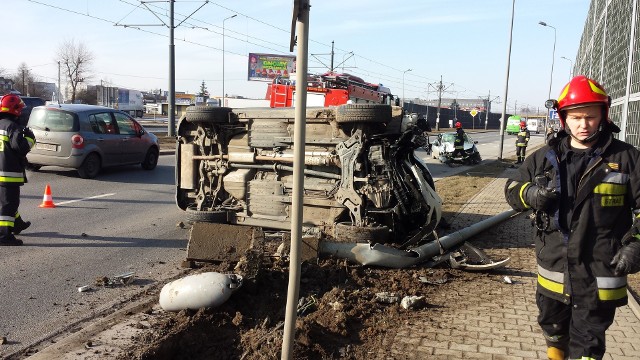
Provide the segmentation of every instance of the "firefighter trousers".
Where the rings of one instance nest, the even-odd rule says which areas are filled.
[[[520,146],[516,145],[516,149],[517,161],[519,162],[523,162],[526,156],[526,146]]]
[[[576,307],[571,304],[566,304],[537,293],[537,304],[539,309],[538,322],[543,331],[548,347],[556,347],[562,350],[572,359],[602,359],[605,353],[605,332],[613,322],[616,308],[600,308],[592,310],[582,307]]]
[[[15,240],[13,233],[13,229],[20,202],[20,186],[4,186],[0,185],[0,242],[9,242]]]

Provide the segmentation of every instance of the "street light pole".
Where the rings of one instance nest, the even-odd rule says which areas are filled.
[[[562,56],[561,58],[569,61],[570,63],[569,76],[569,80],[570,82],[573,72],[573,61],[570,59],[566,57]]]
[[[402,108],[404,108],[405,98],[404,87],[404,83],[405,73],[408,72],[412,71],[412,69],[408,69],[403,72],[402,83]]]
[[[500,126],[500,140],[498,160],[502,160],[503,156],[504,140],[504,133],[506,120],[506,116],[508,95],[509,76],[510,70],[510,63],[512,43],[513,26],[515,9],[515,0],[512,0],[512,6],[510,26],[509,39],[508,51],[507,58],[506,75],[505,82],[504,99],[504,103],[502,111],[502,116]]]
[[[238,15],[236,14],[233,15],[228,17],[224,19],[223,20],[222,25],[223,23],[222,30],[222,36],[223,44],[222,49],[223,53],[222,70],[222,102],[221,106],[225,107],[225,95],[226,97],[225,90],[225,21],[235,17]]]
[[[549,90],[547,99],[551,99],[551,91],[553,79],[553,73],[555,56],[556,38],[556,28],[542,21],[539,21],[539,24],[543,26],[552,28],[554,31],[554,42],[553,46],[552,59],[551,72]],[[548,126],[548,124],[550,120],[549,117],[549,113],[547,110],[547,115],[545,123],[545,130]],[[546,143],[546,139],[545,137],[545,141]]]

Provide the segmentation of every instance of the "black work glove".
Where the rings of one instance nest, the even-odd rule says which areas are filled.
[[[525,190],[524,197],[525,203],[534,209],[543,211],[549,209],[556,201],[558,197],[558,194],[555,190],[555,188],[551,188],[551,189],[536,185],[529,185]]]
[[[23,135],[24,137],[28,137],[35,140],[35,136],[33,132],[30,128],[26,127],[23,130]]]
[[[611,266],[615,266],[614,272],[615,276],[621,276],[629,274],[633,274],[640,271],[640,241],[632,241],[621,248],[616,254],[610,264]]]

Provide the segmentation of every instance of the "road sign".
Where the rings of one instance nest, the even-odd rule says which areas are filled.
[[[475,109],[474,109],[470,111],[471,116],[474,117],[478,114],[478,111]]]
[[[554,120],[559,120],[558,113],[557,115],[557,110],[549,110],[549,119]]]

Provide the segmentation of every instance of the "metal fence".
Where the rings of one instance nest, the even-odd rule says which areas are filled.
[[[640,149],[640,0],[592,0],[590,6],[577,55],[574,75],[582,74],[597,80],[605,87],[612,99],[612,106],[610,112],[610,118],[622,129],[618,137]]]

